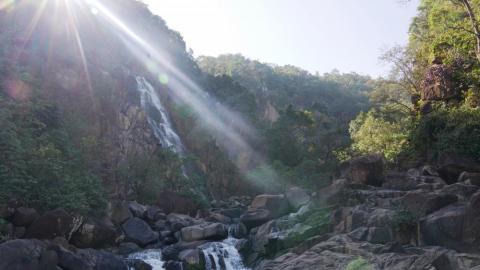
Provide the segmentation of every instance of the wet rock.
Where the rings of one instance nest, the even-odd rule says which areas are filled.
[[[298,187],[292,187],[287,191],[285,195],[292,209],[298,210],[301,206],[306,205],[310,200],[310,196],[305,190]]]
[[[122,225],[122,228],[125,233],[126,239],[137,244],[141,246],[145,246],[158,240],[158,233],[154,232],[148,225],[147,223],[140,219],[135,217],[128,220]]]
[[[249,229],[259,226],[267,222],[272,219],[271,216],[271,212],[266,209],[257,209],[253,210],[249,210],[248,212],[241,216],[241,222]]]
[[[456,183],[454,184],[445,186],[440,192],[440,193],[447,194],[456,195],[459,199],[460,200],[464,201],[465,200],[474,194],[479,188],[478,186],[465,184],[463,183]]]
[[[15,210],[12,218],[12,222],[15,226],[20,227],[26,227],[30,226],[33,222],[33,221],[39,217],[39,215],[36,210],[32,208],[20,207]]]
[[[183,264],[181,262],[173,261],[167,261],[164,266],[165,268],[165,270],[184,270]]]
[[[152,266],[141,260],[135,259],[137,260],[130,260],[127,262],[128,266],[134,269],[135,270],[151,270],[153,269]]]
[[[77,254],[92,268],[90,269],[99,270],[128,270],[127,266],[123,259],[112,254],[104,251],[100,251],[91,249],[84,249],[82,250],[78,250]]]
[[[476,173],[464,172],[459,176],[458,182],[467,182],[472,185],[479,186],[480,186],[480,173]]]
[[[361,184],[375,186],[381,186],[384,180],[384,163],[383,158],[379,155],[372,155],[368,156],[364,156],[351,159],[347,164],[347,168],[343,170],[343,174],[351,183],[356,184]]]
[[[190,249],[182,251],[178,256],[179,260],[185,264],[186,265],[186,269],[204,269],[205,267],[205,262],[203,254],[201,250],[197,248],[195,249]]]

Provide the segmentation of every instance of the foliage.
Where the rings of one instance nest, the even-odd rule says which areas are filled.
[[[347,265],[346,270],[373,270],[373,266],[369,264],[366,260],[360,257],[352,261]]]
[[[467,156],[479,160],[480,158],[480,110],[466,106],[455,108],[441,108],[434,112],[420,119],[416,129],[413,129],[410,135],[410,139],[413,149],[417,155],[427,156],[434,159],[442,153],[451,152]]]
[[[0,243],[1,243],[9,239],[10,235],[9,237],[7,227],[8,222],[5,220],[1,218],[0,219]]]
[[[399,231],[408,232],[414,231],[418,219],[419,218],[414,216],[411,212],[406,209],[402,208],[398,208],[394,213],[392,220],[392,224],[391,224],[393,228]]]
[[[83,158],[83,153],[77,150],[63,126],[62,117],[60,113],[54,105],[42,99],[34,98],[30,101],[14,102],[5,97],[0,96],[0,154],[0,184],[2,188],[0,192],[0,200],[4,201],[14,197],[25,205],[36,207],[40,209],[50,209],[59,207],[83,213],[101,211],[104,206],[104,197],[99,178],[88,171]]]
[[[350,133],[353,141],[352,148],[359,153],[364,154],[383,154],[386,159],[392,162],[408,146],[408,123],[404,123],[409,119],[403,119],[397,122],[385,120],[383,117],[374,111],[371,111],[367,113],[360,113],[358,117],[350,123]]]

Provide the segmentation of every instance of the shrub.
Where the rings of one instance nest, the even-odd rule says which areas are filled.
[[[352,261],[347,265],[346,270],[373,270],[373,267],[364,259],[360,257],[359,258]]]

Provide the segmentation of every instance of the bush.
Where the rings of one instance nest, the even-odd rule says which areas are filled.
[[[366,260],[362,258],[358,258],[351,262],[347,265],[346,270],[373,270],[373,268]]]
[[[55,106],[45,101],[34,98],[30,101],[14,102],[0,96],[0,187],[0,202],[14,197],[26,206],[30,206],[42,210],[47,210],[61,207],[71,211],[82,213],[96,213],[104,209],[105,201],[100,178],[90,173],[83,159],[83,154],[77,150],[63,126],[62,118],[60,113]]]
[[[437,158],[441,153],[452,152],[479,160],[480,158],[480,110],[466,106],[455,108],[442,108],[427,115],[421,118],[416,128],[411,132],[410,137],[413,152],[421,156],[425,156],[431,159]]]
[[[376,114],[373,110],[367,113],[362,113],[354,120],[350,123],[350,132],[353,142],[352,146],[353,150],[361,154],[382,154],[388,161],[394,161],[408,145],[408,119],[401,121],[390,121],[386,120],[381,116]]]

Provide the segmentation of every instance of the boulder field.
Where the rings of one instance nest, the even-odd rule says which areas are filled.
[[[85,217],[72,214],[60,209],[41,213],[34,209],[12,203],[0,206],[0,216],[6,221],[6,238],[0,245],[0,270],[54,270],[153,269],[142,260],[126,259],[130,254],[147,249],[160,253],[167,269],[213,269],[208,260],[212,261],[205,252],[206,247],[216,247],[210,243],[236,238],[234,243],[246,265],[254,270],[333,269],[390,269],[429,270],[480,269],[480,192],[478,184],[478,170],[453,172],[452,167],[473,168],[465,165],[457,166],[447,163],[449,173],[444,175],[446,169],[440,166],[424,166],[403,171],[387,171],[380,158],[373,156],[351,160],[344,168],[342,176],[323,189],[310,192],[298,187],[290,187],[282,194],[261,194],[254,197],[232,197],[223,201],[212,201],[209,209],[200,210],[195,216],[168,212],[158,206],[141,204],[134,201],[113,201],[105,217]],[[226,263],[221,260],[217,266],[222,270]],[[448,175],[448,180],[441,176]]]

